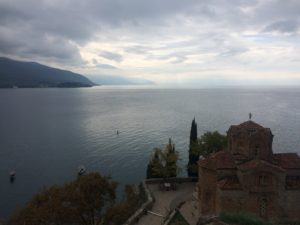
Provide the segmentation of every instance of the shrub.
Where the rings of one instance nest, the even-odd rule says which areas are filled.
[[[251,215],[240,213],[233,213],[223,212],[222,214],[221,212],[220,218],[223,222],[240,224],[241,225],[271,225],[273,224],[269,222],[256,217]]]
[[[185,219],[180,213],[180,212],[177,211],[171,220],[169,224],[170,225],[189,225],[189,224]]]

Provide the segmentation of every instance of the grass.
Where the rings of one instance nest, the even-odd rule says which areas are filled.
[[[173,217],[168,225],[189,225],[189,224],[185,219],[180,213],[180,212],[177,211]]]
[[[241,213],[231,213],[223,212],[225,213],[221,213],[220,218],[223,222],[229,223],[233,223],[241,225],[273,225],[273,224],[269,222],[253,216]]]

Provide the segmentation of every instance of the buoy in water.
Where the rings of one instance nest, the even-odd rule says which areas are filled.
[[[15,171],[11,171],[9,175],[10,175],[10,182],[14,182],[16,173]]]
[[[86,171],[85,167],[82,165],[78,167],[78,175],[83,175]]]

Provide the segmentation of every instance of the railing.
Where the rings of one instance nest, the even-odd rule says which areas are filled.
[[[148,210],[151,210],[155,201],[155,200],[147,186],[147,184],[158,184],[164,182],[174,182],[178,183],[193,182],[197,182],[199,178],[195,177],[175,177],[173,178],[156,178],[144,180],[142,183],[147,197],[147,201],[138,209],[136,211],[123,225],[134,225],[143,215],[147,213]],[[170,218],[171,214],[173,217],[175,213],[175,212],[172,211],[170,215],[167,217],[165,218]]]
[[[198,178],[196,177],[174,177],[172,178],[154,178],[145,180],[146,184],[154,184],[164,182],[174,182],[178,183],[193,182],[197,182],[198,180]]]
[[[154,202],[155,201],[148,188],[145,181],[142,182],[147,198],[147,201],[138,209],[136,211],[123,225],[132,225],[136,223],[147,211],[152,209]]]

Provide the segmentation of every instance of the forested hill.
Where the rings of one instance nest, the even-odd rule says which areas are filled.
[[[18,61],[2,57],[0,57],[0,88],[23,87],[90,87],[94,85],[90,80],[82,75],[74,73],[73,72],[50,67],[38,63],[32,62],[28,62]]]

